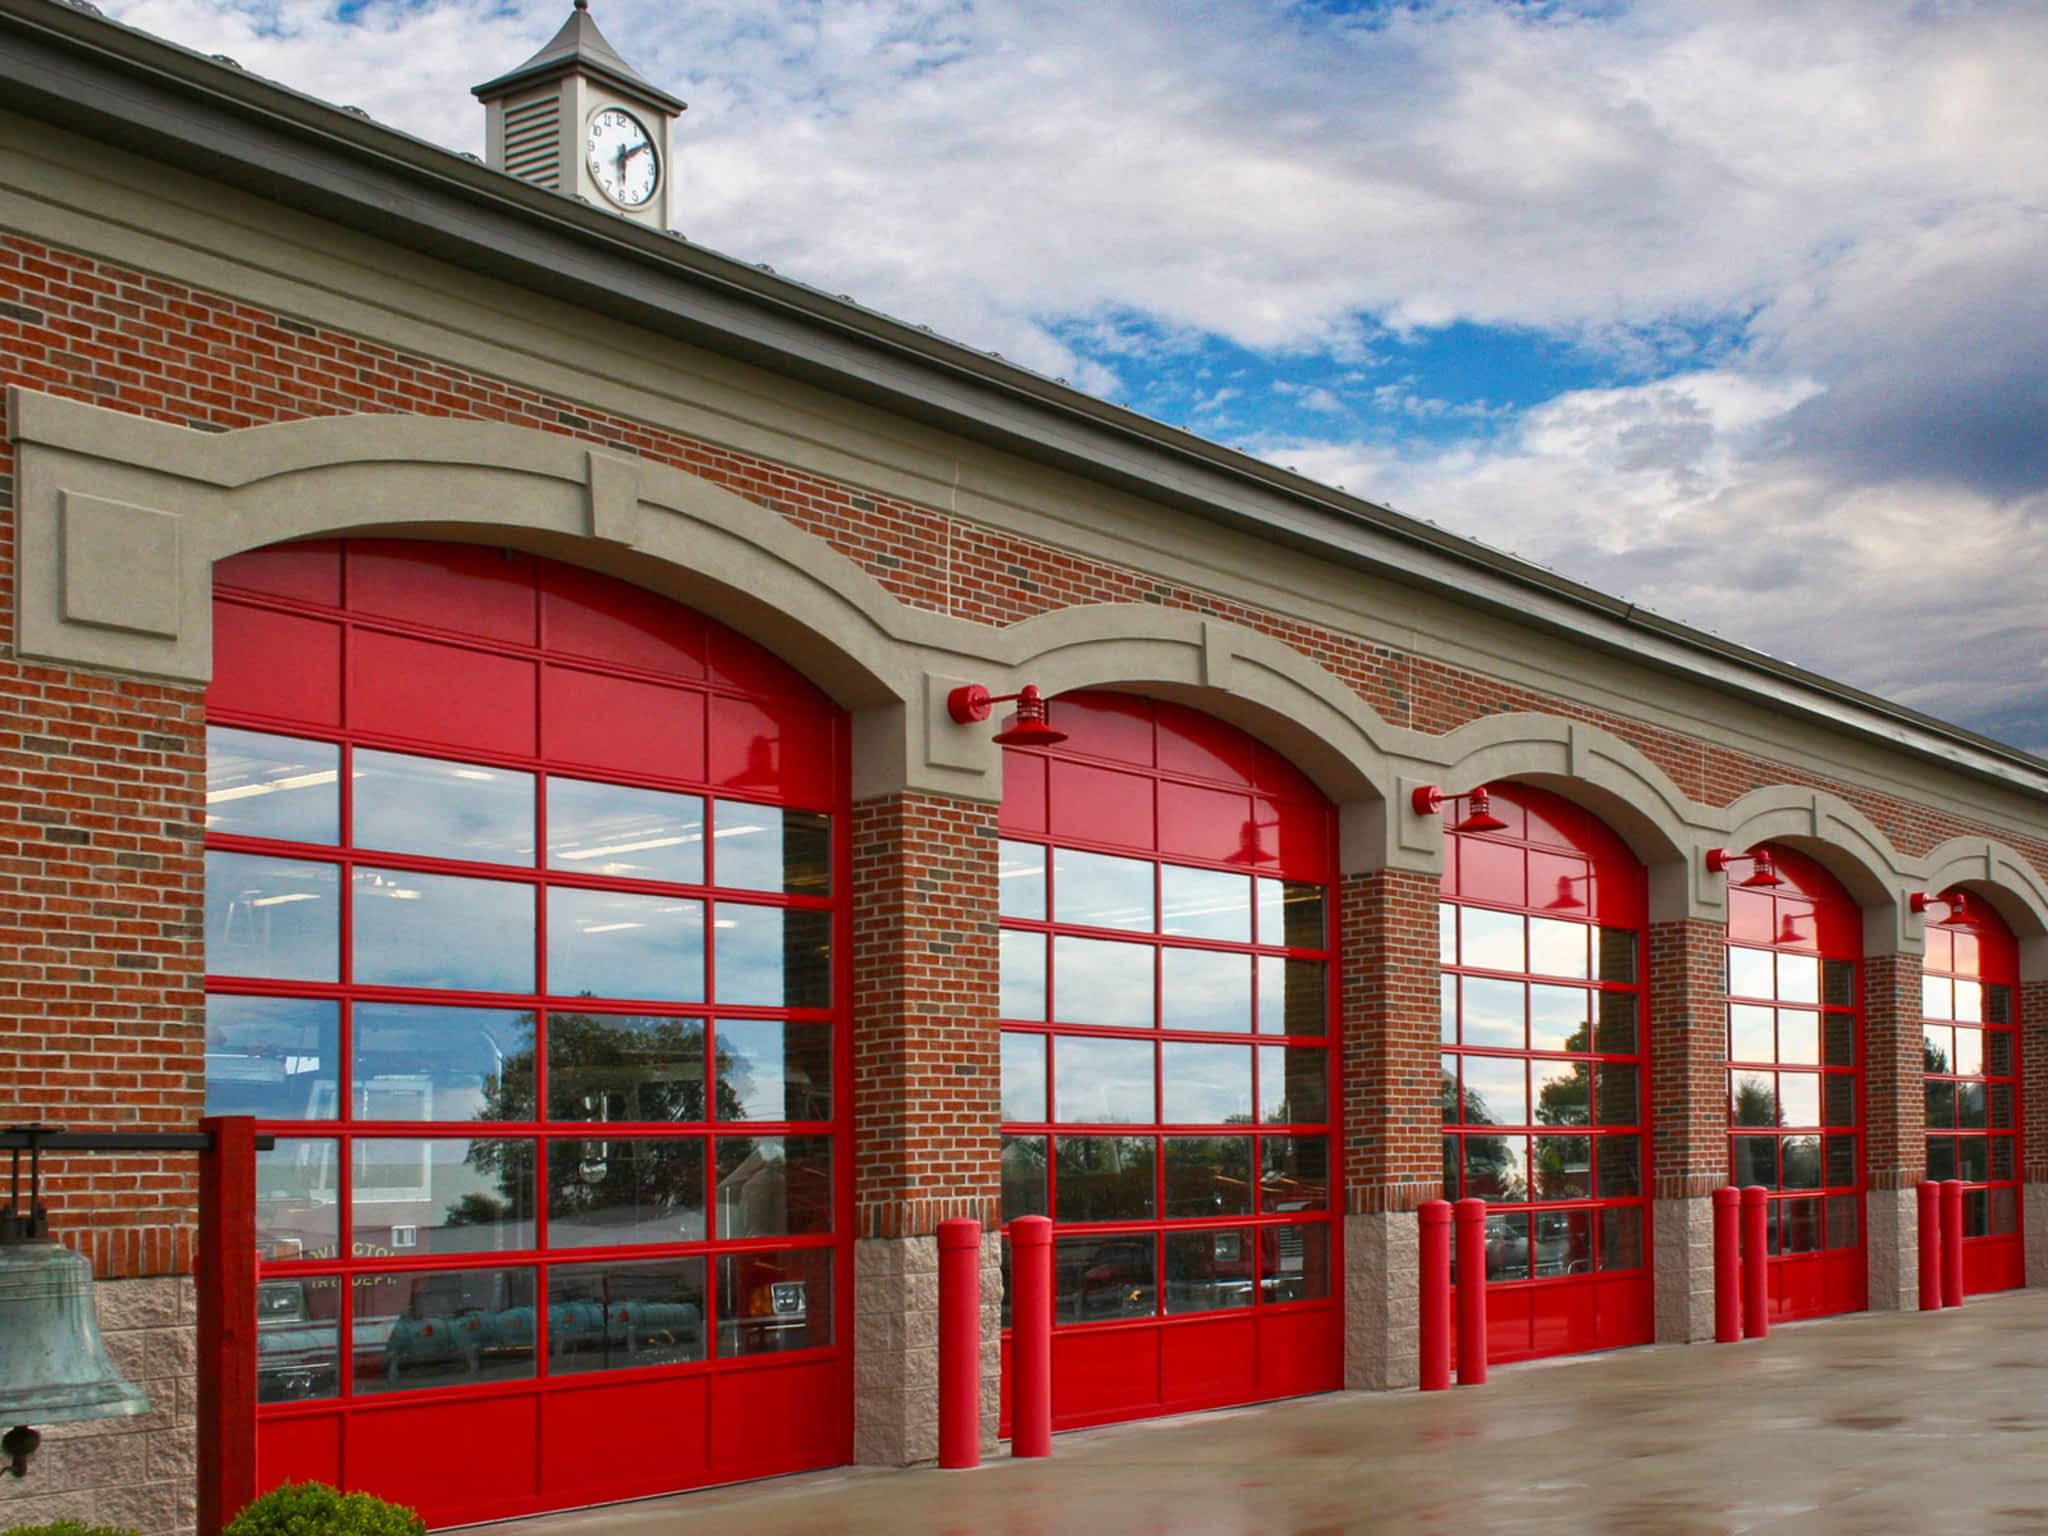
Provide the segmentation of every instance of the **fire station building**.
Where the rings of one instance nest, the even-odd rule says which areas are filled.
[[[0,617],[0,1123],[189,1131],[209,1112],[257,1118],[259,1480],[318,1478],[414,1504],[437,1527],[935,1451],[935,1224],[984,1223],[984,1435],[1001,1434],[1003,1222],[1030,1213],[1055,1222],[1054,1396],[1061,1429],[1417,1378],[1417,1205],[1440,1195],[1485,1198],[1491,1356],[1501,1362],[1713,1335],[1709,1194],[1729,1182],[1769,1189],[1770,1308],[1779,1319],[1915,1306],[1916,1183],[1963,1180],[1969,1289],[2042,1283],[2048,1262],[2048,763],[1684,626],[672,234],[677,100],[635,73],[579,6],[543,53],[478,88],[491,151],[481,164],[58,0],[0,0],[0,502],[8,521]],[[52,1432],[32,1476],[0,1485],[0,1522],[66,1516],[168,1533],[192,1529],[195,1189],[191,1159],[64,1156],[45,1169],[54,1231],[95,1263],[103,1326],[150,1414]]]

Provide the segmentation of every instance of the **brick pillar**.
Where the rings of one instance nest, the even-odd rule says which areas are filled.
[[[1442,1194],[1439,1040],[1438,875],[1387,869],[1344,878],[1340,893],[1345,1205],[1345,1382],[1351,1388],[1382,1389],[1414,1385],[1418,1379],[1416,1206]]]
[[[983,1221],[983,1439],[994,1445],[999,1387],[1000,1177],[996,807],[979,802],[912,793],[866,799],[854,806],[852,831],[855,1262],[855,1459],[865,1464],[902,1465],[937,1455],[937,1223],[950,1217],[971,1217]]]
[[[1726,929],[1722,922],[1680,918],[1651,924],[1649,970],[1649,1047],[1653,1119],[1652,1152],[1652,1212],[1656,1339],[1661,1342],[1693,1342],[1714,1337],[1711,1190],[1728,1182]]]
[[[2048,979],[2023,982],[2019,990],[2022,1149],[2023,1159],[2022,1221],[2027,1285],[2048,1287]]]
[[[1918,956],[1895,954],[1868,957],[1864,964],[1864,1143],[1869,1307],[1874,1310],[1908,1310],[1918,1306],[1918,1233],[1916,1187],[1925,1176],[1926,1152],[1921,966]]]

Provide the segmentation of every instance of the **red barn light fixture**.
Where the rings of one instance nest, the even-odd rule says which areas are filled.
[[[1024,747],[1050,747],[1067,740],[1067,733],[1052,726],[1047,720],[1048,703],[1035,685],[1026,685],[1017,693],[995,696],[979,683],[955,687],[948,695],[948,711],[954,722],[965,725],[988,720],[994,704],[1015,701],[1017,708],[1014,722],[1006,729],[996,734],[993,739],[998,745]]]
[[[1468,814],[1454,826],[1453,830],[1462,833],[1496,832],[1506,830],[1509,824],[1492,814],[1490,807],[1490,794],[1486,785],[1475,787],[1468,798]]]
[[[1751,873],[1738,883],[1744,888],[1771,888],[1783,884],[1783,878],[1777,874],[1767,849],[1759,849],[1751,854],[1738,854],[1722,848],[1712,848],[1706,853],[1706,867],[1712,873],[1727,873],[1731,864],[1747,863],[1752,866]]]
[[[1911,912],[1924,915],[1931,906],[1943,905],[1949,908],[1947,916],[1936,921],[1942,926],[1968,921],[1975,915],[1968,902],[1966,893],[1960,890],[1936,896],[1926,892],[1914,892],[1909,894],[1909,905]]]

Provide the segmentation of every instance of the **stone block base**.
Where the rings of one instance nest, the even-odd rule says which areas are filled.
[[[1714,1339],[1713,1214],[1711,1196],[1658,1199],[1652,1203],[1655,1339],[1661,1343],[1689,1343]]]
[[[1419,1228],[1415,1212],[1353,1214],[1344,1219],[1345,1387],[1353,1389],[1381,1390],[1415,1386],[1419,1378],[1418,1294]]]
[[[1919,1306],[1918,1261],[1918,1217],[1916,1189],[1896,1190],[1870,1189],[1866,1194],[1866,1239],[1868,1270],[1868,1307],[1874,1311],[1913,1310]]]
[[[2037,1182],[2024,1185],[2021,1192],[2022,1226],[2025,1260],[2025,1284],[2030,1287],[2048,1286],[2048,1182]]]
[[[935,1236],[863,1239],[855,1241],[854,1460],[863,1465],[902,1466],[935,1459],[938,1453],[938,1250]],[[981,1247],[981,1425],[984,1450],[996,1448],[1000,1411],[1001,1235],[984,1231]]]

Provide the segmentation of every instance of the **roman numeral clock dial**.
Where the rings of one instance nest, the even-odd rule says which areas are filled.
[[[621,207],[636,208],[646,205],[656,190],[660,173],[659,155],[646,129],[632,115],[615,108],[605,108],[590,118],[586,150],[589,169],[603,194]]]

